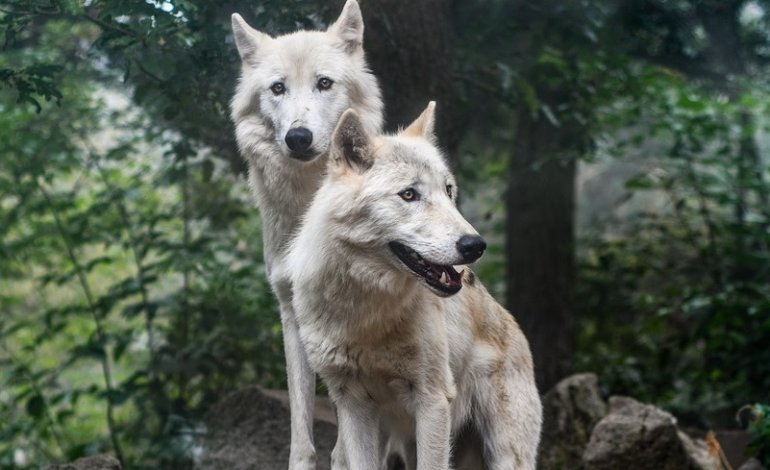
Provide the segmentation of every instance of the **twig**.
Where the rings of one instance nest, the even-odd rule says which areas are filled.
[[[137,60],[134,60],[134,62],[141,72],[145,74],[145,75],[158,82],[159,83],[165,83],[166,81],[148,70],[142,65],[142,63]]]
[[[106,22],[98,18],[92,16],[86,13],[84,13],[78,16],[85,20],[93,23],[103,29],[111,30],[132,38],[140,42],[143,42],[141,38],[133,31],[115,25],[115,24]]]
[[[714,222],[707,204],[707,196],[704,191],[699,182],[694,168],[695,162],[687,153],[680,150],[681,142],[677,141],[673,153],[682,157],[686,164],[685,177],[691,185],[697,197],[698,207],[698,211],[705,225],[708,244],[708,248],[707,252],[712,260],[711,275],[714,281],[718,285],[722,285],[724,281],[723,267],[721,265],[719,257],[719,251],[717,247],[716,234],[717,228]]]
[[[709,430],[707,434],[705,439],[707,444],[708,449],[708,453],[716,460],[718,464],[720,469],[727,470],[733,470],[733,468],[729,462],[721,446],[716,438],[714,431]]]
[[[465,74],[455,73],[454,72],[453,77],[460,79],[482,91],[493,96],[498,100],[503,102],[508,105],[514,107],[518,104],[517,101],[506,96],[501,96],[499,89],[488,84],[487,83]]]
[[[189,251],[190,237],[190,216],[189,199],[190,195],[189,186],[189,174],[187,152],[183,151],[182,165],[183,165],[182,177],[183,225],[183,244],[185,252]],[[181,313],[181,346],[186,347],[189,340],[189,306],[190,274],[189,264],[185,262],[183,274],[183,307]],[[180,368],[180,396],[184,397],[188,380],[183,368]]]
[[[113,449],[120,463],[125,465],[122,451],[118,440],[113,411],[113,393],[112,374],[106,347],[106,335],[86,276],[78,261],[71,243],[49,194],[41,182],[37,179],[36,183],[47,203],[55,222],[58,231],[63,241],[69,258],[75,269],[95,324],[97,338],[102,349],[102,355],[100,360],[107,393],[107,422]]]
[[[137,236],[132,229],[131,222],[128,211],[121,198],[115,201],[119,215],[124,226],[129,239],[129,247],[137,272],[137,278],[139,285],[140,294],[145,310],[146,328],[148,336],[148,346],[152,357],[154,360],[154,334],[152,324],[152,319],[149,310],[149,295],[145,281],[145,270],[139,255]],[[105,171],[96,158],[92,158],[88,157],[88,162],[96,168],[99,175],[106,186],[111,189],[113,188]],[[95,154],[89,142],[83,140],[84,145],[89,149],[89,155]]]

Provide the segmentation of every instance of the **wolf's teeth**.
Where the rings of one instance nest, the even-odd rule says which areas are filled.
[[[445,271],[443,272],[442,273],[440,279],[439,279],[442,284],[448,284],[448,277]]]

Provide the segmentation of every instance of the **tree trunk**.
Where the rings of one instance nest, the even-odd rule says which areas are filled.
[[[576,157],[581,147],[579,129],[565,124],[558,128],[542,116],[533,116],[528,106],[522,104],[516,112],[516,129],[514,149],[509,166],[509,180],[506,198],[507,216],[506,228],[507,272],[508,280],[506,298],[507,307],[519,322],[530,343],[534,358],[537,383],[541,392],[545,392],[567,374],[573,351],[574,335],[573,310],[574,262],[574,220]]]
[[[429,101],[437,100],[437,131],[439,142],[451,161],[461,137],[452,124],[456,121],[454,113],[451,73],[453,65],[454,35],[450,0],[423,0],[411,2],[400,0],[368,0],[361,3],[365,22],[365,34],[364,45],[368,61],[382,88],[385,105],[386,130],[394,131],[411,123],[424,109]]]

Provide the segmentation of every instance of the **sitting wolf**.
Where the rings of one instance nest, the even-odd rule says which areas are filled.
[[[345,111],[333,134],[327,176],[315,196],[289,252],[286,266],[294,288],[293,304],[301,341],[313,369],[323,378],[335,405],[350,470],[381,469],[385,458],[387,437],[403,443],[407,469],[436,470],[449,468],[452,438],[474,433],[476,448],[455,443],[457,451],[477,451],[488,470],[534,469],[542,417],[528,343],[512,316],[496,303],[467,267],[458,272],[453,266],[468,264],[481,257],[486,243],[456,209],[456,183],[435,143],[433,102],[415,122],[396,136],[373,135],[355,110]]]

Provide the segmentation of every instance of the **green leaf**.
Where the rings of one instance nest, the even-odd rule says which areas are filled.
[[[624,184],[624,188],[631,190],[646,190],[653,189],[656,187],[652,179],[646,174],[640,174],[628,179]]]
[[[97,359],[101,360],[105,358],[105,353],[104,348],[94,342],[90,341],[85,344],[77,345],[70,350],[70,354],[73,359],[90,358]]]
[[[45,411],[46,406],[44,398],[39,394],[35,394],[27,400],[26,407],[27,414],[36,419],[38,419],[42,417]]]

